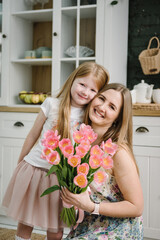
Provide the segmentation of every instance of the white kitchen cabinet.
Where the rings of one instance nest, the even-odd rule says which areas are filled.
[[[0,84],[0,105],[17,106],[24,105],[18,97],[19,92],[23,90],[39,92],[48,92],[54,94],[62,85],[66,80],[70,73],[83,62],[88,61],[94,61],[105,66],[111,72],[111,81],[123,81],[122,83],[126,84],[126,72],[127,50],[128,16],[128,0],[123,1],[119,1],[117,5],[111,6],[111,0],[95,0],[91,1],[87,0],[50,0],[42,9],[41,5],[37,6],[31,6],[28,0],[3,0],[2,25],[2,76]],[[25,59],[24,56],[25,51],[34,49],[44,46],[52,48],[52,58],[45,58]],[[85,46],[94,50],[94,55],[87,57],[80,57],[79,52],[80,46]],[[69,57],[65,54],[65,50],[71,46],[77,46],[75,57]],[[114,76],[116,71],[119,73],[118,77]],[[114,41],[118,39],[118,42]]]
[[[140,177],[143,190],[144,200],[144,211],[143,215],[144,221],[144,237],[154,239],[160,239],[160,187],[159,189],[160,177],[159,171],[160,167],[160,117],[141,117],[137,116],[133,118],[134,130],[134,137],[133,141],[135,157],[139,167],[140,171]]]
[[[3,27],[3,31],[6,37],[3,40],[4,47],[8,49],[7,51],[8,55],[6,57],[8,62],[7,67],[2,63],[4,72],[8,76],[4,80],[2,76],[1,87],[0,105],[19,105],[23,103],[18,98],[18,93],[23,90],[30,91],[55,93],[62,85],[73,70],[81,63],[85,61],[96,61],[103,64],[102,59],[103,52],[104,38],[102,37],[104,29],[104,0],[91,1],[69,0],[50,0],[49,4],[44,5],[45,9],[40,7],[35,9],[36,6],[31,6],[27,0],[5,0],[3,5],[4,17],[7,12],[8,24],[5,31],[5,26]],[[46,46],[52,48],[52,58],[45,58],[25,59],[24,55],[25,51],[34,49],[42,46]],[[94,50],[93,56],[85,57],[79,57],[79,49],[82,45],[90,48]],[[75,57],[69,57],[63,52],[71,46],[76,46]],[[4,92],[6,97],[2,97]]]
[[[24,139],[10,138],[0,138],[0,203],[2,203],[2,200],[7,187],[12,175],[14,170],[16,167],[18,158],[24,141]],[[0,214],[4,214],[3,210],[1,208],[0,210]]]
[[[0,206],[2,201],[4,194],[17,163],[20,152],[25,139],[35,120],[37,115],[36,113],[20,113],[0,112]],[[2,207],[0,207],[0,215],[4,214]]]

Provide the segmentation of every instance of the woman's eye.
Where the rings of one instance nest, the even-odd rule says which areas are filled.
[[[101,96],[97,97],[102,101],[104,101],[104,98]]]
[[[110,105],[110,108],[113,110],[115,110],[115,107],[112,105]]]
[[[80,84],[81,86],[85,86],[85,84],[81,83]]]

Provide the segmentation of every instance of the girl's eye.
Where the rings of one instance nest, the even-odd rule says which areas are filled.
[[[80,84],[81,86],[85,86],[85,84],[81,83]]]
[[[96,93],[98,92],[94,89],[91,89],[92,92]]]

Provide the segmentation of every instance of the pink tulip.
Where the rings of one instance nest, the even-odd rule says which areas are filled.
[[[83,133],[77,130],[78,131],[74,131],[73,134],[73,138],[76,143],[81,143],[82,140],[84,136]]]
[[[73,155],[74,151],[74,149],[72,145],[67,145],[69,146],[66,146],[63,148],[61,150],[64,156],[67,158],[72,155]]]
[[[77,146],[76,149],[76,154],[80,156],[82,158],[86,155],[88,151],[88,147],[84,146],[86,145],[81,145],[81,144]]]
[[[69,156],[68,159],[68,164],[72,166],[73,167],[75,167],[81,163],[81,158],[77,155],[72,155],[74,156]]]
[[[105,182],[107,178],[108,175],[106,175],[108,174],[103,171],[98,171],[94,173],[94,180],[97,184],[101,184]]]
[[[111,156],[108,155],[108,156],[103,157],[102,161],[101,162],[101,166],[105,169],[109,169],[113,167],[113,158],[112,160]]]
[[[44,138],[47,138],[51,136],[52,137],[58,138],[59,141],[60,137],[60,134],[58,137],[58,131],[57,130],[53,131],[54,130],[49,130],[44,133]]]
[[[91,168],[95,169],[101,166],[101,157],[97,155],[91,155],[89,159],[89,164],[91,167]]]
[[[80,131],[83,132],[88,131],[86,130],[91,130],[92,129],[90,125],[85,125],[83,122],[80,126]]]
[[[78,175],[74,177],[74,184],[80,187],[81,188],[82,188],[86,187],[88,182],[85,174],[82,173],[78,174]]]
[[[45,143],[44,146],[45,146],[52,149],[53,150],[57,148],[58,146],[59,140],[55,137],[49,136],[49,137],[45,139]]]
[[[85,131],[84,136],[86,140],[87,138],[90,142],[91,143],[92,143],[96,140],[98,135],[95,133],[94,132],[91,128],[90,130]]]
[[[111,139],[112,138],[108,139],[105,143],[103,142],[102,141],[101,147],[106,153],[111,155],[112,157],[114,155],[117,150],[118,147],[117,144],[113,143]]]
[[[77,173],[80,174],[78,173],[82,173],[86,175],[87,175],[89,171],[89,165],[87,163],[83,163],[83,164],[77,166]]]
[[[92,147],[90,153],[90,155],[96,155],[103,156],[104,153],[101,148],[97,145],[96,145]]]
[[[62,150],[64,147],[72,145],[71,140],[67,138],[62,139],[59,143],[59,148]]]
[[[42,155],[45,157],[50,154],[52,150],[50,148],[46,147],[45,147],[42,152]]]
[[[58,165],[60,161],[60,157],[57,151],[53,151],[48,155],[47,154],[46,158],[49,163],[53,165]]]

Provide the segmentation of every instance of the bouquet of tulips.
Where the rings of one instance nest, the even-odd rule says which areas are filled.
[[[41,196],[52,193],[57,190],[61,190],[61,187],[65,187],[69,189],[72,193],[80,193],[85,191],[89,185],[93,180],[98,184],[102,183],[106,180],[107,174],[99,169],[101,166],[105,169],[109,169],[113,167],[113,162],[112,157],[117,149],[117,145],[113,143],[110,138],[106,142],[102,142],[101,146],[96,145],[91,147],[91,144],[97,139],[97,135],[89,125],[81,124],[80,129],[75,131],[73,134],[73,138],[75,142],[73,146],[70,139],[62,139],[61,141],[57,131],[48,130],[44,135],[44,137],[42,140],[43,149],[42,156],[45,159],[52,165],[47,174],[48,177],[51,173],[55,173],[58,179],[59,185],[55,185],[45,190]],[[66,225],[69,227],[76,224],[76,212],[74,206],[66,207],[65,203],[61,213],[61,218]]]

